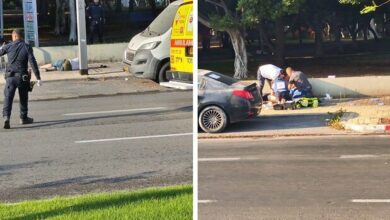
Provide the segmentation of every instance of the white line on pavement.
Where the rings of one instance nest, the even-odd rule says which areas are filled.
[[[156,107],[152,108],[148,108],[130,109],[118,110],[102,111],[90,112],[72,113],[63,114],[63,116],[72,116],[85,115],[102,114],[116,113],[131,112],[151,111],[154,111],[168,109],[165,107]]]
[[[355,199],[351,200],[351,202],[356,203],[390,203],[390,199]]]
[[[236,158],[199,158],[198,161],[201,162],[207,162],[222,161],[236,161],[242,159],[238,157]]]
[[[142,139],[162,138],[171,137],[184,136],[188,136],[194,134],[192,133],[178,133],[176,134],[157,135],[147,136],[128,137],[118,138],[102,139],[90,140],[76,141],[74,142],[78,144],[87,143],[106,142],[113,141],[133,140]]]
[[[353,159],[368,158],[374,158],[379,156],[377,155],[372,155],[369,154],[365,155],[342,155],[341,154],[340,159]]]
[[[215,200],[198,200],[199,205],[200,204],[205,204],[218,202]]]

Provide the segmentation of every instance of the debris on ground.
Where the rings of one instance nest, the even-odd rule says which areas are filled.
[[[343,116],[346,111],[342,109],[339,110],[333,113],[329,112],[327,113],[332,117],[328,120],[327,124],[328,126],[338,130],[344,130],[344,127],[341,122]]]
[[[330,94],[326,93],[325,96],[325,98],[323,99],[328,100],[332,100],[333,99]]]

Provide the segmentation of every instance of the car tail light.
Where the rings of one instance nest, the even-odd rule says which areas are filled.
[[[245,90],[234,90],[233,92],[233,96],[235,96],[243,98],[248,100],[253,99],[253,95],[249,92]]]

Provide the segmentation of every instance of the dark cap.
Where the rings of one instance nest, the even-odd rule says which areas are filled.
[[[285,70],[281,70],[280,73],[279,78],[286,79],[286,78],[288,75]]]
[[[23,37],[23,30],[19,28],[15,29],[14,28],[13,33],[14,33],[18,35],[19,37]]]

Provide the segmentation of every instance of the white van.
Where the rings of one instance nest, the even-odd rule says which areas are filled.
[[[170,41],[173,21],[180,5],[183,4],[183,0],[179,0],[172,3],[164,9],[146,29],[132,38],[129,43],[124,53],[123,60],[126,69],[131,73],[138,77],[152,79],[158,82],[162,82],[169,81],[171,77],[167,76],[167,72],[170,68]]]

